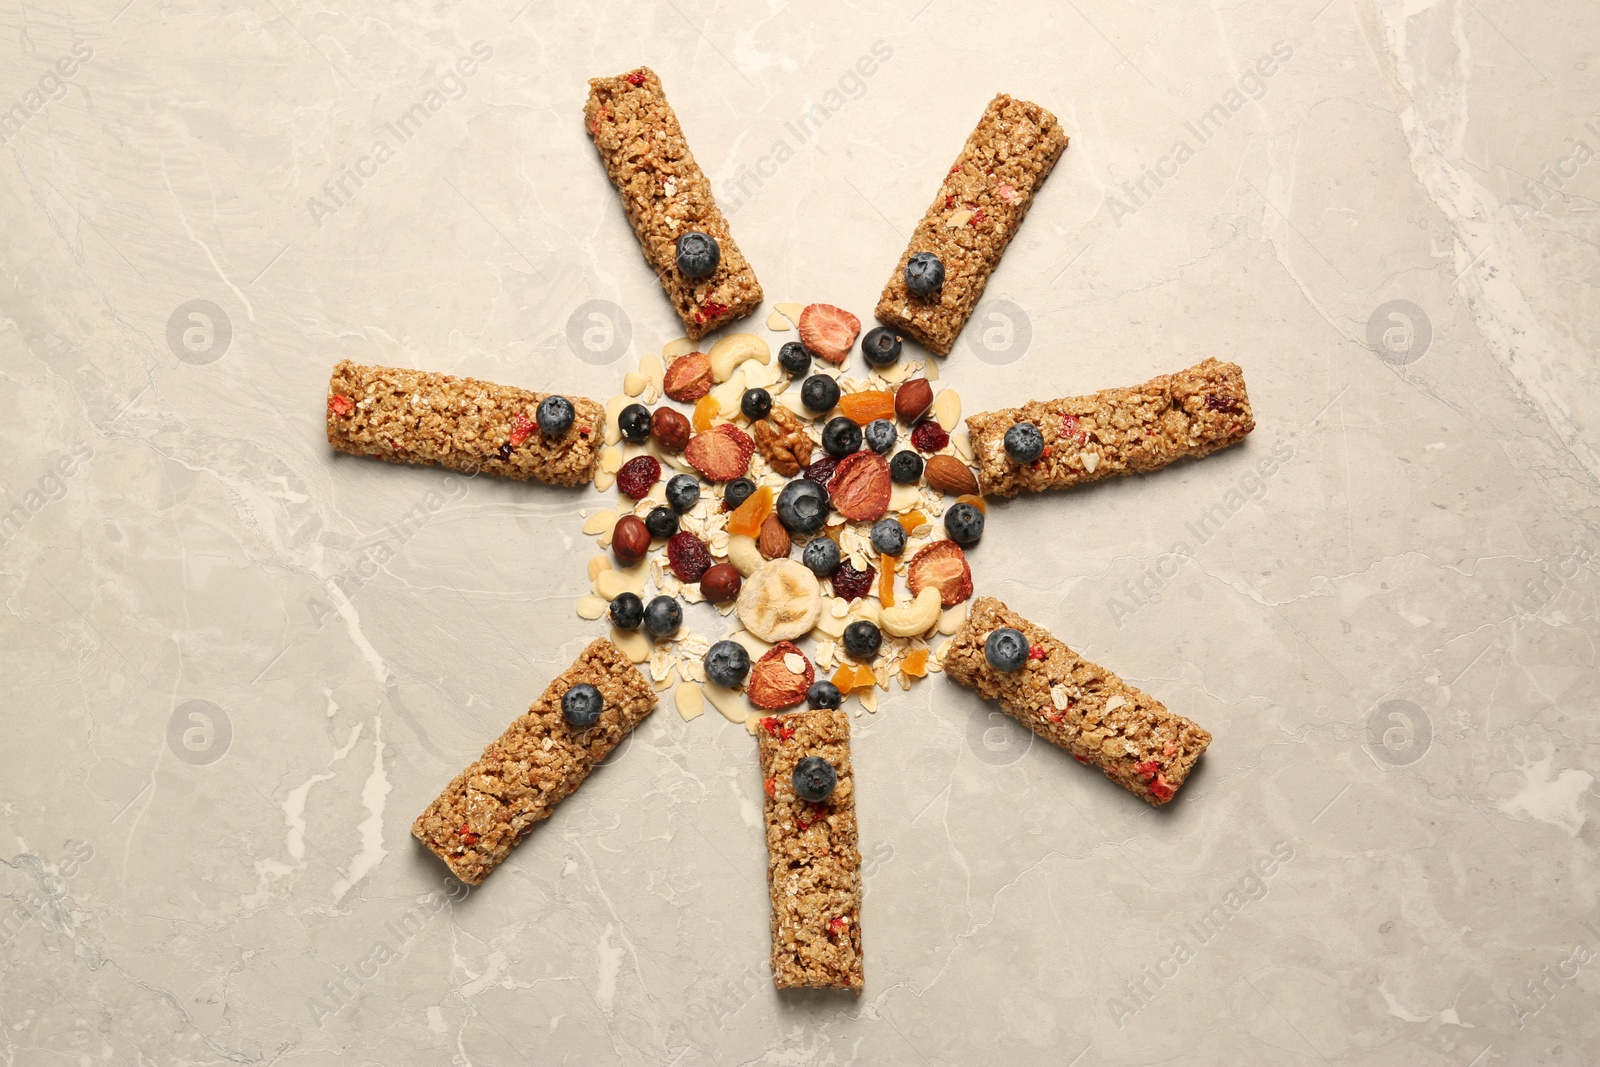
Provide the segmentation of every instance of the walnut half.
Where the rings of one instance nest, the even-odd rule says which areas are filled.
[[[768,416],[755,422],[751,427],[757,448],[773,470],[779,474],[788,477],[796,476],[809,462],[814,446],[801,420],[783,405],[774,404]]]

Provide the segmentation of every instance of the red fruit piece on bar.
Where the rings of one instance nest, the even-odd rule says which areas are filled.
[[[675,576],[684,583],[698,583],[712,564],[711,557],[705,545],[693,532],[679,531],[671,536],[667,543],[668,562]]]
[[[753,438],[731,424],[723,423],[691,438],[684,450],[685,457],[704,477],[713,482],[726,482],[744,476],[755,449]]]
[[[854,315],[840,308],[825,304],[812,304],[803,309],[798,325],[800,339],[805,348],[817,356],[835,364],[843,363],[853,347],[860,330],[860,320]]]
[[[351,398],[341,395],[335,395],[328,400],[328,409],[332,414],[343,417],[353,413],[355,405]]]
[[[616,476],[616,484],[620,491],[636,500],[644,498],[659,479],[661,471],[660,463],[652,456],[645,455],[635,457],[623,464]]]
[[[520,446],[532,433],[534,429],[534,423],[523,414],[519,412],[513,416],[510,437],[510,444],[514,447]]]
[[[937,422],[930,418],[926,418],[916,424],[912,429],[911,438],[912,444],[917,450],[927,453],[937,452],[948,444],[949,435]]]

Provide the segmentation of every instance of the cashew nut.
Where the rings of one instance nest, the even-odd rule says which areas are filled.
[[[899,603],[880,612],[880,627],[893,636],[912,637],[924,634],[938,623],[942,614],[941,597],[937,588],[929,586],[922,589],[914,601]]]
[[[755,360],[763,365],[771,362],[771,350],[769,344],[758,335],[747,333],[735,333],[723,337],[712,346],[708,354],[714,379],[717,383],[726,381],[738,365],[749,360]]]
[[[767,561],[761,556],[756,539],[747,535],[734,535],[729,537],[728,548],[728,559],[744,577],[748,577]]]

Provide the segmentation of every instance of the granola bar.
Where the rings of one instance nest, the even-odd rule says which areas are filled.
[[[1200,457],[1243,440],[1255,428],[1241,367],[1209,358],[1189,368],[1132,387],[1108,389],[1089,395],[1029,403],[1021,407],[977,414],[967,418],[982,494],[1008,498],[1019,492],[1063,488],[1110,477],[1152,471],[1185,457]],[[1026,421],[1042,431],[1045,453],[1033,463],[1022,465],[1009,458],[1003,445],[1006,430]]]
[[[645,66],[620,76],[592,79],[584,112],[586,124],[648,262],[684,324],[688,337],[697,340],[718,327],[754,312],[762,300],[762,290],[753,271],[733,239],[726,219],[714,200],[711,185],[694,158],[657,75]],[[690,279],[676,267],[677,239],[693,231],[712,236],[720,247],[720,263],[706,278]]]
[[[948,173],[882,292],[875,314],[881,322],[912,337],[936,354],[947,355],[983,294],[989,276],[1021,226],[1038,190],[1069,143],[1053,114],[1039,105],[999,94],[990,103]],[[909,291],[905,274],[911,256],[924,251],[936,255],[944,267],[944,283],[935,295],[922,299]]]
[[[567,432],[549,439],[537,428],[536,409],[547,394],[482,381],[408,369],[354,364],[346,359],[335,366],[330,379],[327,407],[327,431],[330,444],[339,451],[401,463],[434,464],[468,474],[487,473],[523,480],[535,479],[552,485],[575,486],[592,481],[603,442],[604,407],[590,399],[568,395],[576,413]]]
[[[847,713],[836,710],[811,710],[762,719],[757,733],[764,788],[769,887],[771,899],[772,973],[777,988],[816,987],[861,990],[863,983],[860,913],[862,891]],[[821,756],[835,768],[838,784],[821,804],[804,803],[794,792],[793,777],[797,763],[806,756]]]
[[[480,758],[456,777],[413,823],[412,834],[448,865],[455,875],[469,885],[479,885],[509,854],[513,846],[573,791],[658,702],[654,688],[615,645],[601,638],[588,645],[570,668],[555,679],[533,705],[486,748]],[[564,719],[560,702],[568,689],[583,682],[596,686],[605,700],[599,721],[588,729],[574,729]]]
[[[994,598],[980,597],[973,602],[968,618],[955,635],[941,662],[947,676],[991,699],[1041,737],[1066,750],[1081,763],[1093,764],[1112,780],[1157,807],[1170,801],[1212,739],[1209,732],[1101,667],[1082,658],[1042,628],[1022,618]],[[986,661],[984,645],[990,633],[1001,626],[1020,630],[1030,643],[1029,657],[1022,669],[1009,673],[996,670]]]

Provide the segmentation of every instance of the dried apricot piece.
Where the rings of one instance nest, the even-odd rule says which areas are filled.
[[[758,536],[762,525],[773,509],[773,494],[770,487],[762,485],[731,514],[727,528],[730,535]]]
[[[720,405],[715,397],[708,395],[700,398],[695,404],[692,420],[694,431],[703,433],[711,428],[712,420],[720,411]]]
[[[856,671],[850,664],[844,664],[839,667],[832,679],[832,683],[839,689],[841,695],[848,695],[856,684]]]
[[[914,510],[898,516],[899,521],[908,535],[912,534],[917,528],[928,521],[925,515],[920,510]]]
[[[901,674],[911,677],[925,677],[927,673],[928,649],[918,649],[909,653],[901,662]]]
[[[880,553],[880,560],[879,599],[884,608],[892,607],[894,603],[894,588],[895,558],[886,553]]]
[[[886,390],[870,390],[844,395],[839,402],[839,407],[843,415],[863,426],[879,419],[893,419],[895,415],[894,394]]]
[[[984,500],[981,496],[972,494],[965,494],[957,497],[957,503],[965,503],[973,505],[981,512],[986,513],[986,505]]]

